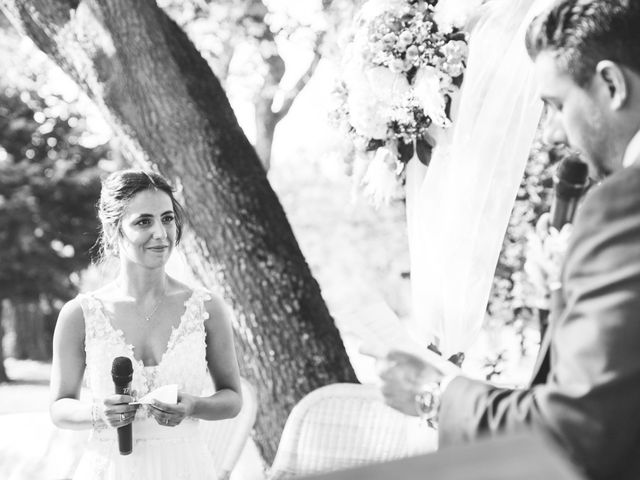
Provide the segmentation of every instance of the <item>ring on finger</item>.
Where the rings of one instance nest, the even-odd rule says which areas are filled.
[[[125,413],[121,413],[120,415],[120,419],[121,421],[125,421]]]

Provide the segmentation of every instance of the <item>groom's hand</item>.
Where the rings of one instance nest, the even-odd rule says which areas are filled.
[[[378,372],[382,383],[381,390],[387,404],[407,415],[417,416],[416,403],[416,395],[421,392],[425,384],[439,381],[443,375],[436,367],[417,356],[403,351],[390,351],[385,358],[378,360]]]

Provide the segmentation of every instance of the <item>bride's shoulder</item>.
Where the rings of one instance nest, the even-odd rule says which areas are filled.
[[[59,335],[67,331],[66,335],[76,336],[84,334],[85,321],[84,316],[84,311],[82,307],[82,298],[80,294],[74,298],[66,302],[60,310],[56,324],[56,331],[60,332]]]
[[[195,292],[202,298],[204,310],[207,313],[206,318],[210,323],[225,322],[230,322],[231,314],[230,307],[220,294],[204,288],[200,288]]]

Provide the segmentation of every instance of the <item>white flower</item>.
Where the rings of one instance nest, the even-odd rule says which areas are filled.
[[[453,83],[453,78],[445,72],[441,72],[440,79],[440,85],[441,91],[451,93],[457,88]]]
[[[442,48],[442,52],[445,56],[447,61],[463,61],[467,59],[468,53],[468,46],[466,42],[461,40],[449,40]]]
[[[378,148],[373,159],[369,165],[362,181],[364,188],[363,193],[370,199],[377,209],[382,205],[387,204],[397,193],[398,185],[395,171],[396,156],[390,148],[384,146]]]
[[[383,139],[387,137],[387,123],[389,119],[391,108],[389,101],[389,96],[378,95],[372,84],[369,72],[364,72],[356,61],[347,66],[344,79],[348,90],[347,105],[350,116],[350,122],[358,134],[366,138]],[[388,70],[381,67],[382,70]]]
[[[412,45],[407,49],[406,54],[406,59],[411,62],[413,62],[418,59],[418,58],[420,54],[418,47],[414,45]]]
[[[392,72],[397,73],[403,72],[405,67],[405,61],[399,58],[393,58],[389,63],[389,68]]]
[[[389,32],[382,37],[382,41],[384,45],[388,47],[392,47],[396,42],[397,40],[397,36],[393,32]]]
[[[396,48],[403,50],[409,45],[413,42],[414,38],[413,34],[409,31],[407,30],[403,30],[398,36],[398,40],[396,44]]]
[[[468,56],[468,46],[466,42],[459,40],[453,40],[446,43],[442,48],[442,53],[445,57],[445,61],[442,67],[444,71],[452,77],[456,77],[460,75],[464,72],[464,63]]]
[[[370,88],[378,101],[385,103],[390,107],[400,104],[403,102],[411,91],[411,87],[405,75],[399,72],[395,72],[385,67],[375,67],[367,70],[365,75],[369,83]],[[404,62],[398,59],[403,66]]]
[[[445,126],[449,123],[445,110],[446,103],[440,87],[440,75],[436,68],[427,66],[419,69],[414,80],[414,95],[420,104],[426,115],[428,115],[436,125]]]
[[[358,134],[368,138],[377,139],[384,139],[387,135],[387,125],[389,114],[389,106],[382,102],[376,100],[370,88],[364,88],[351,91],[348,97],[347,102],[350,114],[350,122]]]

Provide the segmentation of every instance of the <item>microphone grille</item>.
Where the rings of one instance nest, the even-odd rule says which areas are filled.
[[[563,159],[559,165],[557,174],[558,179],[572,185],[584,185],[587,183],[588,175],[588,167],[586,163],[581,160],[577,155],[571,154]]]
[[[131,359],[127,357],[120,356],[113,359],[112,365],[111,374],[118,377],[125,377],[133,374],[133,368],[132,364]]]

